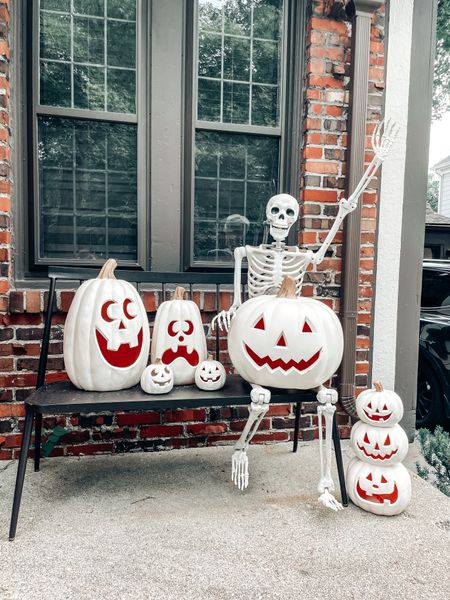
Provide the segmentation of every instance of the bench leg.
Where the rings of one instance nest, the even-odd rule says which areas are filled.
[[[34,456],[34,471],[37,472],[40,470],[41,446],[42,419],[42,413],[37,413],[35,417],[35,443],[34,445],[35,449]]]
[[[13,506],[11,518],[9,537],[10,541],[14,540],[16,532],[18,516],[20,507],[25,474],[33,424],[34,412],[32,408],[26,405],[26,413],[25,424],[20,455],[15,487]]]
[[[332,436],[333,440],[335,454],[338,474],[340,486],[341,494],[341,498],[343,506],[348,507],[348,499],[345,481],[345,476],[341,448],[339,433],[336,420],[336,415],[335,413],[333,420]]]
[[[299,431],[300,419],[302,402],[298,402],[296,403],[295,412],[295,418],[294,433],[293,448],[293,452],[296,453],[297,452],[298,444]]]

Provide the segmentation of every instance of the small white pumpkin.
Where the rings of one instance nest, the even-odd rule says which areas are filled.
[[[389,427],[396,424],[402,419],[404,410],[402,402],[400,398],[394,391],[384,390],[380,382],[374,382],[374,388],[366,390],[360,393],[356,401],[356,406],[358,417],[364,422],[375,426],[384,427]]]
[[[137,384],[148,360],[150,340],[149,326],[146,311],[136,288],[126,281],[117,280],[114,273],[117,264],[114,259],[109,259],[104,264],[97,278],[86,281],[78,288],[67,315],[64,331],[64,342],[63,347],[65,367],[70,380],[77,388],[94,391],[111,391],[129,388]]]
[[[400,462],[406,457],[408,450],[408,440],[405,432],[398,424],[391,427],[380,427],[367,424],[362,421],[358,421],[353,427],[351,433],[351,444],[356,456],[361,460],[371,464],[384,465],[388,465]]]
[[[170,365],[173,371],[175,385],[194,384],[195,372],[198,365],[207,358],[206,340],[200,312],[194,301],[184,300],[185,289],[177,286],[173,299],[162,303],[158,308],[155,320],[151,350],[151,359],[153,363],[159,356],[163,364]]]
[[[142,389],[149,394],[164,394],[168,393],[173,389],[174,381],[173,372],[171,368],[163,364],[159,358],[152,364],[148,365],[142,374],[140,382]]]
[[[390,516],[400,514],[409,505],[411,497],[411,479],[407,469],[401,464],[395,464],[391,466],[381,466],[371,465],[354,458],[348,466],[346,482],[349,495],[354,504],[367,511],[379,515]]]
[[[201,362],[195,371],[195,383],[199,389],[207,391],[219,390],[225,385],[226,377],[226,373],[224,367],[220,362],[213,359],[212,355],[208,355],[207,360]]]
[[[249,299],[240,306],[232,320],[228,338],[228,349],[231,360],[238,373],[248,382],[268,387],[302,389],[310,389],[321,385],[333,375],[341,362],[343,350],[343,340],[342,327],[336,314],[326,304],[314,299],[295,296],[296,288],[295,281],[290,277],[285,277],[277,295],[262,295]]]

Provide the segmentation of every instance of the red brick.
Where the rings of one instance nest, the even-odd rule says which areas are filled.
[[[140,433],[141,438],[150,437],[167,437],[181,435],[183,432],[183,427],[178,425],[155,425],[141,428]]]
[[[26,294],[26,313],[40,313],[41,309],[40,304],[40,300],[41,296],[39,291],[28,290]]]
[[[67,313],[73,300],[75,293],[74,291],[61,291],[60,296],[60,302],[61,310],[66,313]]]
[[[316,189],[305,189],[303,193],[303,201],[326,202],[337,202],[337,191],[332,190]]]
[[[195,435],[205,435],[225,433],[227,431],[227,427],[225,423],[203,424],[198,424],[188,425],[187,428],[188,433]]]
[[[321,159],[323,156],[323,151],[321,147],[316,147],[306,146],[304,150],[304,157],[307,158],[312,158]]]
[[[339,166],[337,163],[329,161],[318,162],[314,161],[307,160],[305,166],[306,172],[310,173],[329,174],[339,174]]]
[[[156,312],[157,308],[157,296],[154,292],[146,291],[144,292],[143,293],[143,301],[145,309],[148,312]]]
[[[269,410],[267,414],[269,416],[286,416],[291,414],[291,406],[290,404],[282,405],[283,404],[277,405],[274,404],[269,406]]]
[[[178,410],[166,411],[164,415],[164,421],[169,423],[173,423],[195,421],[205,421],[206,417],[206,411],[203,409],[186,409],[182,410]]]
[[[113,443],[99,443],[97,444],[89,444],[81,445],[67,446],[67,455],[72,455],[76,456],[83,455],[90,455],[107,453],[111,453],[113,450]]]
[[[116,416],[117,424],[120,426],[134,425],[147,424],[159,424],[161,420],[160,412],[131,413],[118,413]]]

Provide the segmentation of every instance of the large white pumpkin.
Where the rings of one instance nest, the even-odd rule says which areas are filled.
[[[309,298],[295,297],[295,281],[291,278],[286,276],[277,295],[264,295],[252,298],[242,304],[233,318],[228,337],[228,349],[231,360],[238,373],[248,382],[269,387],[299,389],[309,389],[321,385],[333,375],[341,362],[343,350],[343,337],[341,325],[335,313],[322,302]]]
[[[371,465],[354,458],[350,463],[347,471],[346,484],[349,495],[354,504],[367,511],[380,515],[390,516],[399,514],[409,505],[411,497],[411,478],[406,468],[401,464],[395,464],[391,466],[381,466]]]
[[[361,460],[368,463],[380,465],[388,465],[402,461],[406,457],[408,450],[408,440],[405,432],[398,424],[391,427],[375,427],[359,420],[353,427],[351,433],[351,445],[357,457]]]
[[[374,382],[374,389],[367,389],[360,393],[356,401],[356,406],[358,417],[364,422],[375,426],[384,427],[390,427],[396,424],[402,419],[404,410],[401,398],[393,391],[384,389],[380,382]]]
[[[170,365],[173,372],[175,385],[194,384],[195,372],[198,365],[207,358],[206,339],[199,309],[194,302],[184,299],[185,290],[181,287],[177,287],[174,294],[173,300],[163,302],[159,307],[156,315],[151,348],[151,360],[155,363],[156,357],[160,358],[163,364]]]
[[[80,389],[99,391],[110,391],[128,388],[137,384],[147,363],[149,351],[150,337],[148,321],[145,309],[137,290],[128,282],[116,279],[114,273],[117,264],[114,259],[109,259],[104,265],[97,278],[85,282],[78,288],[66,318],[63,349],[66,371],[73,384]]]

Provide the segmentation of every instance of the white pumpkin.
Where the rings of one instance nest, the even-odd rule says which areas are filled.
[[[198,388],[202,390],[209,391],[219,390],[225,385],[226,377],[226,373],[224,367],[220,362],[213,359],[212,355],[209,355],[206,361],[201,362],[195,371],[195,382]]]
[[[343,337],[341,325],[334,311],[322,302],[309,298],[295,297],[295,280],[286,276],[277,295],[264,295],[252,298],[242,304],[233,318],[228,337],[228,349],[231,360],[238,373],[248,382],[264,386],[280,388],[309,389],[321,385],[333,375],[341,362],[343,350]]]
[[[150,335],[148,321],[145,309],[137,290],[128,282],[116,279],[114,273],[117,264],[114,259],[109,259],[104,265],[97,278],[84,282],[78,289],[68,312],[65,325],[63,350],[66,371],[73,384],[80,389],[96,391],[110,391],[128,388],[137,384],[147,363],[150,343]]]
[[[389,427],[396,424],[402,419],[404,410],[402,402],[400,398],[394,391],[384,390],[380,382],[375,382],[373,389],[366,390],[360,393],[356,401],[356,406],[358,417],[366,423],[381,427]]]
[[[162,364],[161,360],[157,359],[154,364],[147,366],[141,377],[140,383],[142,388],[146,393],[153,394],[165,394],[170,392],[173,388],[174,382],[173,371],[169,366]]]
[[[395,464],[391,466],[381,466],[371,465],[354,458],[348,466],[346,482],[349,495],[354,504],[367,511],[380,515],[390,516],[400,514],[409,505],[411,497],[411,479],[407,469],[401,464]]]
[[[194,384],[195,372],[198,365],[207,358],[206,339],[199,309],[193,301],[184,300],[185,290],[181,287],[177,287],[172,300],[164,302],[158,308],[155,320],[151,350],[151,360],[155,363],[156,357],[160,357],[163,364],[170,365],[173,371],[175,385]]]
[[[356,456],[361,460],[370,464],[385,465],[401,462],[406,457],[408,450],[408,440],[405,432],[398,424],[391,427],[375,427],[359,420],[353,427],[351,433],[351,444]]]

